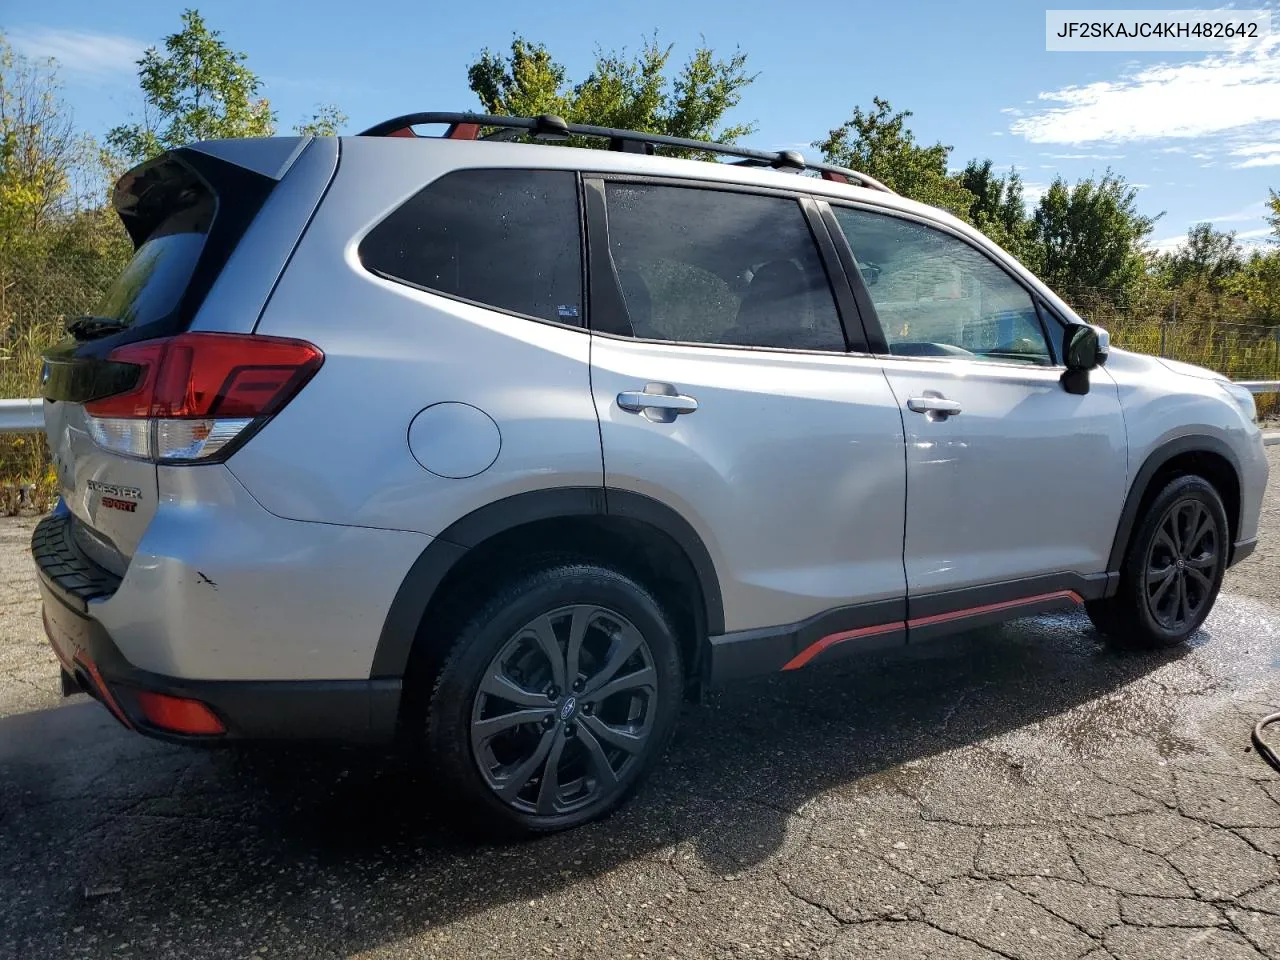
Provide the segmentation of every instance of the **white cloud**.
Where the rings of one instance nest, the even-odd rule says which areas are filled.
[[[1074,153],[1076,154],[1041,154],[1053,159],[1074,160],[1101,160],[1124,159],[1125,154]]]
[[[1243,162],[1233,165],[1237,169],[1271,166],[1280,166],[1280,152],[1270,154],[1261,156],[1253,157]]]
[[[1237,233],[1236,238],[1241,241],[1247,241],[1261,239],[1271,236],[1273,232],[1272,228],[1268,227],[1259,228],[1248,230]]]
[[[1024,181],[1022,185],[1022,194],[1024,206],[1029,207],[1034,207],[1049,188],[1049,184],[1031,181]]]
[[[1183,234],[1154,241],[1151,242],[1150,246],[1155,252],[1163,254],[1173,252],[1185,244],[1187,235]]]
[[[1280,142],[1264,142],[1243,145],[1231,151],[1232,155],[1246,157],[1246,160],[1233,164],[1234,168],[1239,169],[1272,166],[1280,166]]]
[[[1259,154],[1265,154],[1280,151],[1280,142],[1271,142],[1267,143],[1258,143],[1245,145],[1237,148],[1231,151],[1233,155],[1240,156],[1249,156]]]
[[[1216,223],[1242,222],[1260,220],[1267,214],[1268,210],[1267,206],[1263,201],[1259,200],[1239,210],[1227,214],[1206,218],[1209,222]]]
[[[132,74],[136,72],[136,61],[142,56],[145,45],[140,41],[123,35],[87,32],[43,27],[10,29],[7,37],[15,49],[32,59],[55,58],[62,72],[90,78],[106,78],[114,74]]]
[[[1245,50],[1207,56],[1190,62],[1148,66],[1123,74],[1119,79],[1066,87],[1039,94],[1041,103],[1054,105],[1028,114],[1016,113],[1010,130],[1035,143],[1058,144],[1117,143],[1165,138],[1200,138],[1280,122],[1280,34]]]

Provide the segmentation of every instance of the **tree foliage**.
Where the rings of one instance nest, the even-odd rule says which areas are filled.
[[[74,179],[78,170],[94,153],[89,138],[77,132],[71,113],[63,101],[53,61],[34,63],[16,54],[0,34],[0,248],[7,248],[39,235],[76,202]]]
[[[1189,228],[1186,240],[1178,249],[1155,258],[1155,268],[1159,279],[1166,285],[1172,287],[1192,287],[1208,291],[1219,292],[1224,289],[1228,281],[1244,267],[1244,255],[1235,233],[1216,231],[1210,222],[1202,222]]]
[[[1083,288],[1122,288],[1137,282],[1145,273],[1144,245],[1158,218],[1139,213],[1136,204],[1138,191],[1121,176],[1108,170],[1098,181],[1088,177],[1071,186],[1061,177],[1056,178],[1040,200],[1030,221],[1027,251],[1030,266],[1050,285],[1061,291]]]
[[[824,140],[813,142],[828,162],[855,169],[871,176],[903,195],[947,210],[966,217],[975,197],[957,179],[949,175],[947,165],[952,148],[939,142],[927,146],[919,144],[906,122],[912,115],[911,111],[894,112],[887,100],[875,97],[870,113],[856,105],[850,119],[839,127],[832,129]]]
[[[348,121],[348,117],[334,104],[320,104],[310,119],[295,126],[294,132],[299,135],[324,136],[335,136]]]
[[[703,44],[673,74],[670,70],[673,45],[659,45],[656,36],[644,42],[636,53],[597,51],[592,71],[581,82],[571,83],[566,68],[555,60],[544,44],[514,37],[509,53],[501,54],[485,49],[468,70],[469,84],[486,112],[498,115],[534,116],[544,113],[557,114],[567,121],[622,128],[709,141],[731,143],[752,130],[750,124],[724,124],[725,116],[739,104],[744,91],[756,78],[747,71],[746,55],[740,51],[725,59]]]
[[[210,29],[198,11],[190,8],[181,14],[182,29],[164,39],[164,53],[155,47],[148,48],[139,62],[138,76],[146,105],[142,122],[114,127],[107,135],[108,142],[132,162],[139,162],[170,148],[195,141],[234,137],[270,136],[274,131],[275,118],[268,100],[258,96],[262,82],[245,64],[246,54],[232,51],[220,38],[220,31]]]

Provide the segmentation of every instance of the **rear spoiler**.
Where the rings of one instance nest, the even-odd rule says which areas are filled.
[[[111,202],[136,246],[140,245],[163,217],[184,206],[182,191],[206,189],[221,197],[230,186],[257,182],[263,199],[271,186],[281,180],[312,138],[297,137],[229,139],[204,141],[165,152],[127,171],[115,185]]]

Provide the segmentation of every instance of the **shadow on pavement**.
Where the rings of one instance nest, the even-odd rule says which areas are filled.
[[[130,941],[143,951],[180,943],[186,956],[244,955],[260,937],[287,935],[272,951],[314,956],[376,947],[501,903],[534,899],[633,861],[668,856],[672,844],[690,845],[711,873],[731,873],[767,858],[784,843],[790,814],[820,792],[855,792],[870,783],[893,785],[901,764],[1037,722],[1114,691],[1187,651],[1119,656],[1103,650],[1085,619],[1072,615],[1014,623],[914,651],[849,660],[828,670],[739,685],[685,708],[677,738],[647,787],[610,820],[565,834],[513,844],[484,843],[466,835],[435,797],[431,776],[401,760],[352,752],[272,749],[192,750],[151,742],[120,730],[98,705],[78,699],[55,709],[0,719],[0,862],[13,892],[0,904],[0,954],[9,946],[33,955],[60,955],[69,947]]]

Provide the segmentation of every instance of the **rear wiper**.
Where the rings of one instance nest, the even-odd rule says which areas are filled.
[[[81,341],[93,340],[127,328],[130,323],[114,318],[90,315],[84,315],[68,323],[65,328],[76,340]]]

